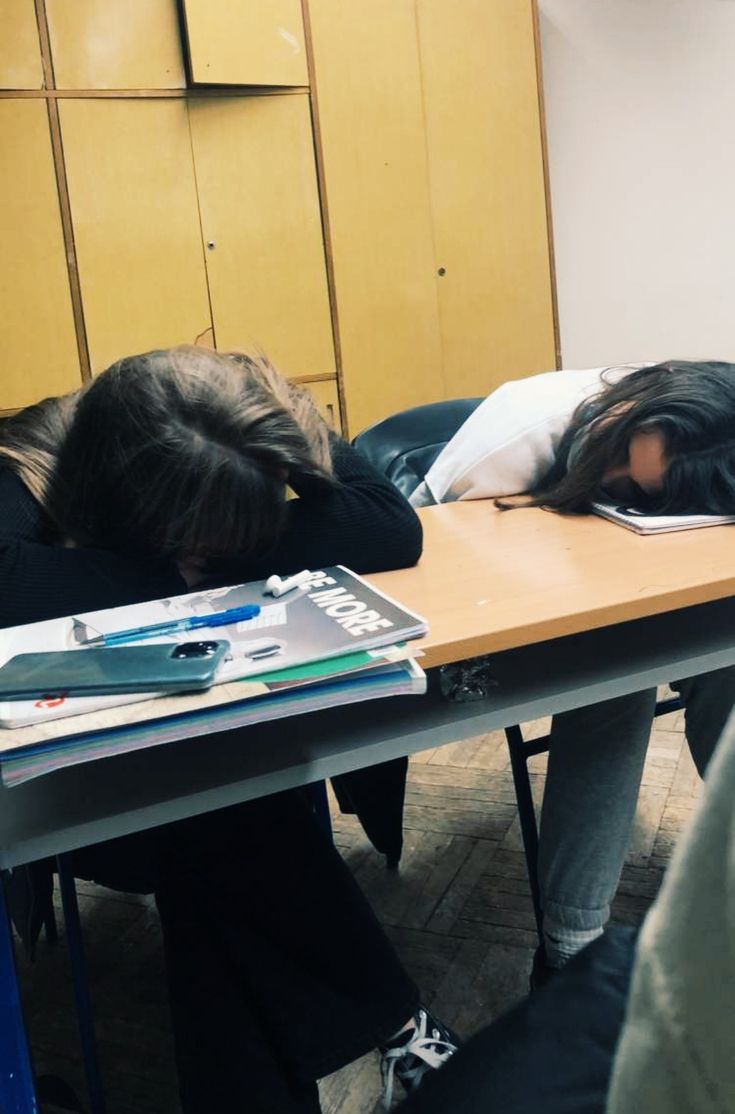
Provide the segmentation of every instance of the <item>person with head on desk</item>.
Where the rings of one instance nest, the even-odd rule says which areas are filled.
[[[415,564],[423,545],[420,523],[404,498],[351,447],[327,429],[306,393],[283,381],[264,359],[184,347],[122,359],[77,393],[42,402],[8,420],[0,432],[0,625],[5,626],[184,593],[198,583],[223,584],[341,563],[363,573]],[[407,1084],[453,1053],[449,1032],[419,1006],[418,993],[341,858],[323,836],[301,791],[288,791],[74,852],[75,873],[118,889],[154,891],[161,918],[182,1106],[184,1114],[208,1114],[220,1110],[303,1114],[319,1111],[317,1080],[379,1045]],[[299,498],[286,499],[286,484]]]
[[[493,498],[502,509],[537,505],[564,513],[586,513],[601,494],[654,513],[735,513],[735,365],[723,362],[671,361],[663,364],[546,373],[503,385],[480,404],[438,456],[410,500],[415,507],[458,500]],[[654,711],[656,691],[648,690],[558,715],[553,718],[547,777],[540,825],[539,876],[543,914],[544,948],[537,953],[533,978],[539,982],[602,932],[624,863]],[[685,705],[687,739],[700,776],[704,772],[735,700],[735,667],[676,682]]]

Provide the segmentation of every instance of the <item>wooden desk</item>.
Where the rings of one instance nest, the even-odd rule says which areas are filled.
[[[424,697],[396,698],[304,715],[294,731],[277,722],[178,742],[61,770],[11,789],[0,787],[0,867],[4,868],[382,761],[512,724],[735,663],[735,526],[642,538],[598,518],[567,519],[534,509],[501,514],[486,503],[465,503],[426,509],[421,513],[426,531],[425,553],[418,568],[375,576],[377,586],[428,617],[431,633],[422,641],[428,667],[490,652],[498,685],[489,699],[473,704],[450,704],[431,693]],[[36,1110],[7,938],[0,930],[0,1020],[17,1039],[4,1060],[0,1054],[0,1097],[15,1114],[32,1114]]]
[[[381,590],[426,616],[430,634],[422,641],[428,667],[519,647],[735,595],[735,525],[642,537],[596,516],[561,516],[535,508],[501,513],[488,500],[431,507],[420,511],[425,531],[424,555],[417,568],[381,574],[370,578]]]
[[[537,509],[499,513],[487,501],[432,507],[421,512],[427,538],[419,567],[371,577],[378,586],[427,617],[431,633],[418,644],[426,653],[423,664],[431,666],[483,653],[494,653],[494,674],[500,684],[490,699],[476,704],[450,705],[434,696],[397,698],[319,712],[301,716],[298,731],[285,730],[280,722],[193,738],[64,769],[12,788],[0,787],[0,867],[6,867],[322,778],[515,723],[735,663],[735,527],[728,526],[643,538],[599,518],[564,518]],[[94,725],[102,728],[109,713],[99,712]]]

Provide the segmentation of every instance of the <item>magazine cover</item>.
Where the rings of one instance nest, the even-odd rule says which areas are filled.
[[[594,502],[592,506],[595,513],[639,534],[653,534],[735,523],[735,515],[695,515],[691,514],[673,515],[651,515],[631,507],[604,502]]]
[[[385,646],[422,636],[428,630],[425,620],[374,589],[365,580],[341,566],[311,572],[307,582],[278,598],[266,591],[264,581],[193,592],[170,598],[0,630],[0,665],[20,652],[80,649],[116,632],[157,623],[217,613],[248,604],[257,604],[261,610],[255,618],[211,628],[214,637],[229,640],[232,649],[217,671],[216,684],[252,678],[310,663]],[[0,726],[15,727],[137,702],[158,696],[155,692],[79,698],[48,695],[47,699],[0,702]],[[199,627],[196,632],[183,631],[149,640],[180,643],[209,636],[207,627]]]

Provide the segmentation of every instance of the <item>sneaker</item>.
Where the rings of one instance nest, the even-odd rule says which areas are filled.
[[[414,1028],[398,1035],[388,1044],[381,1048],[381,1072],[383,1083],[383,1104],[386,1111],[390,1109],[393,1097],[394,1081],[397,1078],[407,1093],[416,1089],[427,1072],[441,1067],[456,1052],[459,1041],[456,1035],[430,1015],[427,1010],[421,1006],[413,1018]]]

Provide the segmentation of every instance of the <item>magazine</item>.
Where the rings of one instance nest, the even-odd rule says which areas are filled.
[[[83,648],[92,639],[149,624],[206,615],[253,603],[261,608],[257,617],[211,629],[214,637],[229,640],[231,650],[217,671],[216,685],[243,679],[258,680],[261,676],[395,644],[422,636],[427,630],[425,619],[407,610],[341,565],[312,572],[305,584],[276,599],[266,591],[264,581],[193,592],[165,599],[77,615],[0,630],[0,665],[18,653]],[[0,702],[0,728],[14,728],[163,697],[154,692],[89,697],[66,697],[50,694],[47,699]],[[192,640],[191,631],[156,637],[159,642],[180,643]],[[251,691],[254,696],[272,691],[262,683]],[[331,671],[323,668],[311,677],[312,683]],[[207,637],[207,627],[200,627],[195,637]]]
[[[735,515],[684,514],[680,515],[651,515],[631,507],[604,502],[594,502],[591,507],[595,513],[630,530],[642,535],[654,534],[735,523]]]

